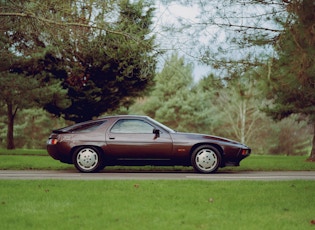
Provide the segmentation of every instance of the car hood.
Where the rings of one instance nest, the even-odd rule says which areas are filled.
[[[212,135],[204,134],[190,133],[178,132],[177,132],[173,134],[176,136],[177,135],[182,137],[185,136],[186,138],[193,139],[202,140],[200,139],[209,140],[213,140],[228,143],[226,142],[233,144],[245,146],[247,146],[237,141],[225,138]]]

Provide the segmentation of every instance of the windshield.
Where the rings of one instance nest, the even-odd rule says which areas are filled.
[[[149,120],[153,123],[162,128],[168,132],[170,133],[174,133],[177,132],[172,129],[157,121],[149,117],[147,117],[148,119]]]

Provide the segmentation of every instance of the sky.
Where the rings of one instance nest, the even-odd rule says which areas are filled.
[[[197,58],[201,58],[198,53],[198,48],[203,44],[207,45],[209,50],[217,55],[221,55],[227,58],[232,57],[235,59],[242,59],[250,54],[254,56],[262,55],[266,55],[266,57],[272,53],[273,47],[263,46],[265,47],[252,46],[249,48],[241,48],[227,43],[227,38],[242,38],[241,31],[248,35],[258,32],[250,28],[260,27],[269,30],[267,37],[275,35],[268,29],[279,30],[278,26],[274,21],[270,19],[270,15],[277,11],[277,16],[281,16],[285,10],[276,4],[265,5],[255,4],[245,5],[246,1],[236,1],[232,4],[229,4],[224,1],[219,1],[207,4],[200,10],[197,5],[192,5],[192,0],[190,6],[183,6],[173,1],[169,4],[163,4],[156,0],[156,18],[154,31],[157,35],[157,40],[161,43],[161,48],[169,51],[169,53],[176,52],[185,57],[186,61],[194,65],[193,77],[196,81],[216,71],[209,66],[203,65],[197,62]],[[190,25],[194,29],[200,29],[197,33],[189,28],[180,33],[174,35],[170,35],[169,31],[164,30],[162,26],[168,24],[179,25],[178,20],[184,21],[186,25]],[[219,27],[220,24],[226,25],[230,23],[234,25],[231,27]],[[197,22],[212,22],[205,26]],[[163,67],[163,57],[160,64]],[[200,13],[203,10],[208,13]],[[237,37],[238,32],[241,36]],[[208,43],[211,39],[212,43]],[[189,31],[192,34],[188,35]],[[193,45],[192,41],[196,42]]]
[[[189,37],[185,37],[185,33],[179,34],[179,37],[174,36],[170,36],[170,34],[161,27],[164,25],[173,23],[178,26],[177,20],[182,20],[190,22],[193,24],[197,22],[198,20],[197,16],[201,13],[200,12],[197,6],[184,6],[174,3],[169,4],[167,5],[159,3],[156,3],[156,19],[155,24],[154,31],[157,35],[157,40],[161,43],[161,48],[169,51],[166,56],[162,57],[160,63],[160,67],[162,67],[167,56],[168,55],[173,52],[178,52],[180,56],[184,56],[186,61],[193,64],[194,67],[193,76],[196,81],[205,76],[211,71],[211,67],[204,65],[202,65],[195,60],[195,58],[191,57],[191,54],[197,51],[189,45],[187,46],[186,44],[190,38]]]

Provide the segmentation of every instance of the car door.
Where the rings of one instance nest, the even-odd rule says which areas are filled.
[[[107,133],[106,138],[107,145],[109,149],[109,154],[117,158],[170,158],[172,155],[173,146],[172,141],[170,134],[165,131],[160,130],[159,136],[153,132],[157,127],[150,123],[145,120],[140,119],[136,119],[124,118],[125,119],[120,119],[111,127]]]

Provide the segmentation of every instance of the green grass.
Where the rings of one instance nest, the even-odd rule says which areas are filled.
[[[16,149],[10,150],[4,149],[0,149],[0,156],[3,155],[28,155],[47,156],[48,154],[46,150],[44,149]]]
[[[0,170],[26,170],[30,169],[47,170],[53,170],[74,169],[73,165],[65,164],[55,160],[48,156],[24,156],[26,155],[20,156],[4,155],[0,155]]]
[[[303,156],[263,155],[252,155],[242,161],[240,167],[227,167],[218,170],[223,171],[299,171],[303,170],[308,171],[315,171],[315,162],[306,162],[307,156]],[[39,169],[57,170],[74,169],[73,165],[64,164],[51,158],[48,154],[46,150],[25,150],[21,149],[15,150],[0,150],[0,169],[10,170]],[[193,171],[192,167],[153,167],[147,166],[145,167],[109,167],[104,170],[129,170],[129,169],[141,171],[145,170],[154,171],[172,170],[175,171]]]
[[[130,230],[149,229],[179,229],[183,230],[202,229],[273,229],[277,230],[286,229],[314,229],[315,226],[310,223],[315,217],[315,201],[314,197],[315,181],[256,182],[250,181],[217,182],[195,181],[64,181],[54,180],[32,181],[20,181],[0,180],[0,220],[2,229],[77,229],[126,229]]]
[[[315,162],[306,161],[308,157],[306,156],[293,156],[273,155],[252,155],[242,161],[240,167],[229,167],[228,169],[234,170],[251,171],[315,171]],[[224,170],[226,169],[221,169]]]
[[[277,230],[286,229],[315,229],[310,221],[315,220],[314,200],[315,181],[279,181],[275,182],[259,181],[192,181],[188,180],[174,181],[161,180],[157,181],[142,180],[138,181],[73,181],[51,180],[0,180],[0,217],[1,229],[76,229],[138,229],[182,229],[228,229],[273,229]],[[73,166],[61,163],[48,156],[45,150],[16,150],[4,151],[0,150],[0,169],[73,169]],[[315,163],[306,162],[307,156],[275,156],[253,155],[241,162],[241,167],[226,167],[219,171],[234,171],[261,170],[265,171],[280,170],[315,170]],[[178,167],[137,167],[131,169],[152,171],[169,170],[189,170],[193,172],[192,168]],[[128,167],[110,167],[106,170],[128,170]]]

